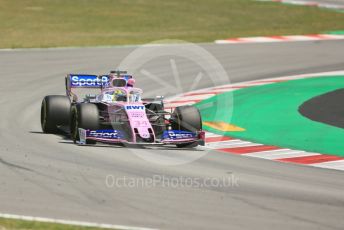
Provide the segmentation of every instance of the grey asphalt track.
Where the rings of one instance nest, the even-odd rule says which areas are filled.
[[[344,172],[276,162],[210,151],[203,157],[189,164],[177,166],[165,166],[148,162],[134,154],[145,150],[139,149],[128,149],[117,147],[83,147],[74,145],[62,136],[41,134],[39,119],[41,99],[48,94],[64,94],[64,75],[71,72],[105,73],[116,66],[133,48],[113,48],[64,49],[16,51],[0,51],[1,82],[0,87],[0,176],[0,213],[8,213],[55,218],[169,229],[343,229],[344,223]],[[344,68],[344,41],[322,41],[320,42],[306,42],[235,45],[222,45],[206,44],[202,46],[215,56],[222,64],[233,82],[305,73],[339,70]],[[122,186],[106,186],[105,180],[108,175],[129,180],[160,177],[165,175],[165,182],[181,177],[198,179],[231,177],[236,180],[231,188],[214,186],[197,188],[183,186],[181,181],[178,187],[160,183],[153,186]],[[171,65],[165,57],[147,64],[146,69],[168,82],[171,81]],[[194,78],[200,67],[176,58],[176,63],[186,89],[193,84]],[[191,150],[178,150],[174,148],[151,148],[148,152],[162,156],[171,156],[193,154]],[[137,85],[148,91],[158,92],[159,84],[148,80],[143,76],[138,76]],[[204,78],[196,88],[211,86],[211,81]]]

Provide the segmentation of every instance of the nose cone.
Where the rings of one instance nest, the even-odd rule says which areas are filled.
[[[146,139],[151,137],[151,133],[150,135],[148,128],[144,127],[140,128],[138,128],[138,130],[140,137]]]

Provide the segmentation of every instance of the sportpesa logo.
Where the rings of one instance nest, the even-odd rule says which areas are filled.
[[[109,80],[107,76],[103,76],[99,77],[94,75],[72,75],[71,78],[71,86],[74,87],[99,87],[106,84]]]
[[[94,131],[90,131],[87,136],[90,137],[100,138],[107,139],[117,139],[121,138],[121,137],[120,133],[116,130],[96,130]]]
[[[175,130],[173,131],[167,131],[167,138],[172,139],[182,139],[195,138],[195,134],[190,132],[180,131]],[[166,134],[165,135],[166,137]]]

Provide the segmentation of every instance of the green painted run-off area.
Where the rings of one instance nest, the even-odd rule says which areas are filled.
[[[328,76],[326,77],[320,77],[296,80],[246,88],[216,96],[200,102],[196,106],[201,109],[202,116],[204,121],[223,121],[247,129],[242,132],[225,132],[224,135],[226,135],[255,142],[282,147],[329,154],[344,156],[344,129],[339,128],[314,121],[302,116],[298,111],[299,106],[309,99],[322,94],[342,88],[344,88],[344,76]],[[233,95],[233,107],[232,116],[229,108],[217,108],[222,111],[215,112],[216,108],[203,106],[218,100],[230,100]],[[205,127],[206,130],[221,134],[218,130]]]

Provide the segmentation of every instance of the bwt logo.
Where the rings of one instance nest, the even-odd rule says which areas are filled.
[[[136,106],[132,105],[133,106],[128,105],[130,106],[125,106],[126,110],[144,110],[145,108],[145,106],[141,106],[140,104],[140,106]]]
[[[107,83],[108,83],[109,80],[107,76],[103,76],[100,78],[99,78],[95,76],[77,76],[77,75],[71,77],[71,84],[72,86],[83,87],[88,87],[101,86]]]
[[[90,131],[89,136],[92,137],[101,138],[112,139],[116,139],[120,138],[118,132],[116,131],[110,132],[94,131]]]

